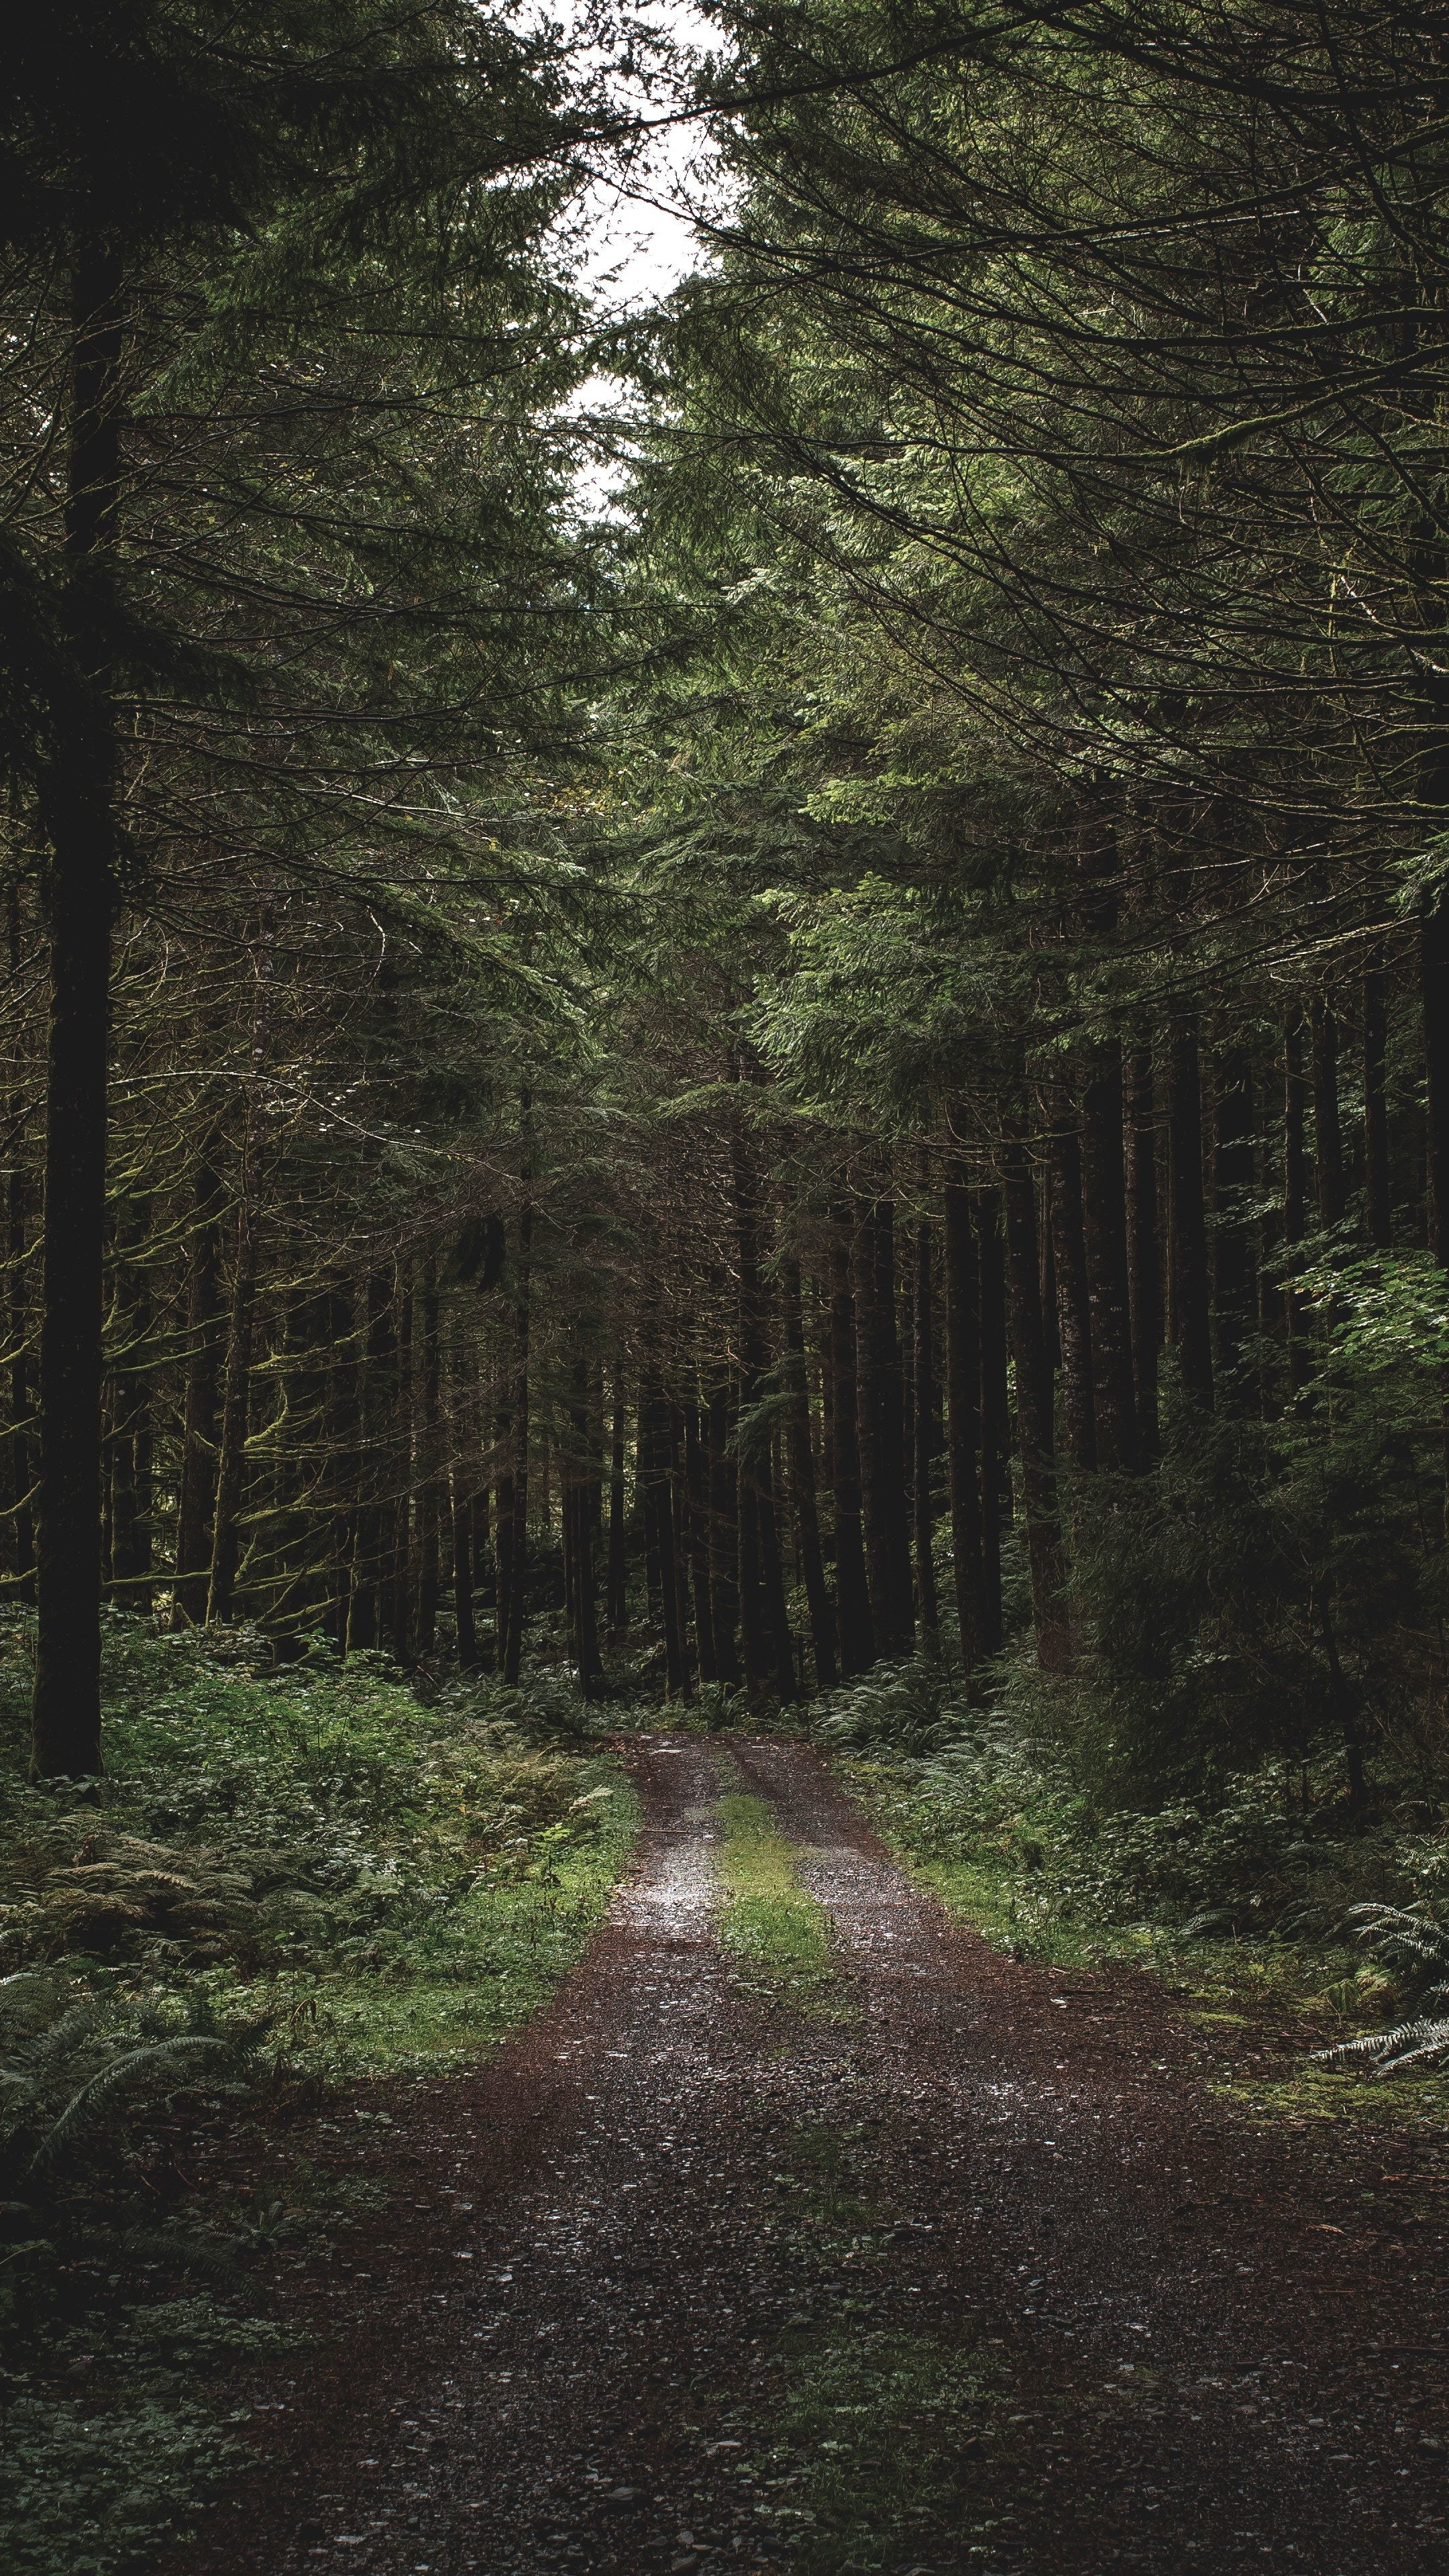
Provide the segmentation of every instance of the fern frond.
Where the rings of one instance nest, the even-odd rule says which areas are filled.
[[[229,2044],[226,2039],[202,2034],[177,2034],[111,2061],[83,2084],[41,2137],[30,2160],[30,2169],[52,2157],[87,2122],[87,2118],[119,2092],[129,2090],[137,2074],[165,2066],[168,2072],[181,2073],[175,2061],[183,2055],[205,2053],[226,2054]]]

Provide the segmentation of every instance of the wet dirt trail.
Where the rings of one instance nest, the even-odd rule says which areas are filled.
[[[197,2576],[282,2576],[347,2567],[364,2576],[541,2576],[551,2570],[711,2576],[796,2565],[999,2576],[1299,2567],[1317,2576],[1405,2576],[1445,2567],[1449,2366],[1440,2251],[1352,2237],[1334,2171],[1307,2141],[1261,2129],[1163,2063],[1167,2022],[1143,1981],[1022,1967],[956,1929],[897,1870],[813,1756],[794,1745],[730,1742],[737,1783],[770,1802],[839,1946],[838,2008],[807,2018],[744,1991],[712,1934],[720,1756],[708,1742],[653,1738],[630,1749],[647,1816],[638,1863],[590,1957],[530,2031],[479,2074],[396,2096],[393,2128],[360,2151],[402,2191],[331,2272],[293,2296],[314,2341],[269,2378],[248,2432],[265,2464],[218,2507],[179,2564]],[[824,2352],[914,2370],[967,2356],[981,2403],[949,2421],[910,2510],[872,2548],[840,2539],[839,2485],[822,2502],[819,2442],[789,2410]]]

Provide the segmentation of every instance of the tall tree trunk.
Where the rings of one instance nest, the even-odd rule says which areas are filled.
[[[383,1583],[384,1623],[394,1661],[406,1669],[412,1662],[414,1593],[413,1570],[413,1500],[417,1426],[415,1301],[410,1283],[404,1286],[399,1302],[397,1364],[394,1383],[395,1411],[391,1429],[395,1472],[385,1517],[386,1539]]]
[[[606,1602],[607,1631],[611,1642],[618,1639],[627,1625],[627,1563],[625,1541],[625,1405],[616,1362],[611,1417],[610,1468]]]
[[[698,1404],[691,1402],[684,1410],[685,1449],[684,1480],[687,1503],[688,1555],[700,1680],[712,1685],[721,1679],[715,1653],[710,1582],[708,1455]]]
[[[528,1568],[528,1527],[530,1447],[531,1270],[533,1206],[526,1200],[519,1212],[514,1281],[514,1367],[511,1410],[513,1454],[510,1505],[509,1582],[506,1651],[500,1668],[509,1686],[517,1685],[521,1666]]]
[[[327,1345],[330,1358],[324,1488],[330,1504],[329,1607],[323,1623],[339,1654],[345,1654],[350,1616],[352,1575],[356,1549],[356,1524],[360,1493],[360,1377],[353,1299],[339,1286],[328,1297]],[[188,1339],[190,1335],[190,1297],[188,1293]],[[178,1600],[178,1615],[188,1615]]]
[[[1338,1089],[1338,1034],[1336,1014],[1322,996],[1315,996],[1311,1006],[1311,1063],[1315,1148],[1315,1171],[1319,1221],[1324,1231],[1336,1226],[1343,1220],[1346,1202],[1345,1176]]]
[[[1173,1302],[1183,1389],[1200,1405],[1210,1410],[1214,1398],[1204,1196],[1201,1091],[1197,1027],[1194,1017],[1182,1014],[1172,1027],[1169,1066],[1169,1183],[1172,1228]]]
[[[858,1335],[851,1271],[852,1210],[843,1202],[831,1211],[831,1344],[833,1397],[834,1503],[837,1614],[842,1670],[848,1680],[865,1672],[875,1659],[875,1635],[869,1596],[862,1521],[862,1480],[859,1434],[859,1392],[856,1359]]]
[[[763,1609],[761,1601],[756,1479],[741,1464],[737,1464],[736,1482],[737,1492],[738,1560],[741,1662],[745,1687],[753,1704],[764,1688],[766,1675],[766,1645]]]
[[[500,1676],[506,1673],[509,1648],[509,1629],[514,1597],[512,1555],[515,1535],[513,1422],[511,1407],[505,1399],[495,1409],[494,1544],[495,1666]]]
[[[449,1507],[456,1650],[460,1672],[475,1669],[480,1661],[474,1606],[473,1555],[473,1502],[470,1473],[464,1461],[454,1461],[449,1472]]]
[[[781,1263],[783,1328],[789,1375],[789,1411],[790,1477],[802,1575],[809,1612],[817,1689],[834,1688],[838,1677],[835,1619],[824,1570],[819,1531],[814,1453],[811,1435],[809,1393],[806,1365],[799,1262],[791,1256]]]
[[[650,1411],[649,1378],[647,1372],[641,1383],[637,1407],[637,1470],[641,1510],[647,1623],[652,1627],[662,1627],[662,1557],[654,1505],[656,1465],[652,1445],[656,1436]]]
[[[1127,1136],[1126,1204],[1134,1404],[1143,1458],[1155,1458],[1159,1448],[1158,1401],[1158,1355],[1162,1334],[1159,1280],[1156,1123],[1152,1056],[1149,1048],[1132,1048],[1125,1069]]]
[[[892,1202],[880,1198],[863,1211],[858,1234],[857,1298],[859,1417],[866,1552],[877,1652],[892,1658],[910,1654],[913,1642],[909,1543],[904,1470],[903,1402],[895,1307],[894,1210]]]
[[[1290,1387],[1295,1393],[1305,1380],[1307,1358],[1304,1317],[1293,1279],[1297,1249],[1303,1241],[1306,1222],[1306,1131],[1307,1085],[1304,1070],[1302,1017],[1296,1007],[1288,1019],[1284,1043],[1283,1236],[1285,1251],[1284,1303],[1288,1337]]]
[[[69,442],[64,530],[65,610],[78,677],[66,738],[47,774],[42,804],[50,857],[45,885],[50,977],[39,1376],[41,1436],[36,1545],[37,1644],[32,1710],[32,1771],[37,1778],[94,1775],[100,1771],[101,1409],[111,931],[116,902],[116,808],[119,768],[110,656],[113,558],[120,513],[123,334],[119,264],[111,254],[85,250],[77,259],[73,296]]]
[[[445,1365],[447,1465],[440,1473],[440,1497],[447,1516],[457,1657],[460,1671],[476,1669],[481,1662],[474,1597],[478,1541],[475,1523],[476,1462],[479,1440],[477,1364],[473,1348],[450,1336]]]
[[[207,1139],[193,1181],[187,1291],[186,1362],[176,1542],[174,1598],[176,1611],[185,1622],[198,1625],[205,1617],[211,1553],[220,1370],[220,1234],[222,1182],[216,1165],[215,1140]]]
[[[934,1506],[933,1483],[937,1434],[933,1248],[930,1221],[922,1216],[915,1229],[913,1293],[913,1356],[912,1395],[914,1424],[912,1493],[917,1607],[921,1626],[934,1653],[939,1629],[939,1611],[934,1564]]]
[[[1387,1019],[1387,984],[1381,947],[1374,947],[1364,970],[1362,1048],[1364,1115],[1365,1219],[1367,1238],[1375,1248],[1388,1249],[1392,1241],[1389,1138],[1386,1089]]]
[[[646,1528],[659,1564],[660,1616],[665,1649],[666,1695],[672,1701],[690,1696],[688,1671],[679,1623],[672,1501],[669,1484],[667,1410],[657,1376],[651,1372],[645,1379],[641,1401],[640,1440],[640,1485]]]
[[[1057,1327],[1062,1369],[1063,1424],[1068,1455],[1076,1469],[1091,1470],[1097,1462],[1090,1303],[1087,1271],[1080,1144],[1078,1135],[1069,1123],[1070,1105],[1063,1095],[1053,1102],[1048,1201],[1057,1302]],[[1043,1313],[1044,1344],[1048,1321]]]
[[[1052,1389],[1041,1315],[1035,1193],[1024,1146],[1010,1138],[1003,1148],[1002,1174],[1006,1219],[1007,1275],[1030,1576],[1039,1663],[1047,1671],[1064,1671],[1070,1659],[1065,1597],[1065,1575],[1056,1483]]]
[[[248,1098],[236,1216],[236,1234],[217,1472],[212,1554],[206,1616],[209,1624],[228,1622],[233,1617],[239,1556],[239,1521],[245,1481],[245,1455],[249,1424],[258,1258],[254,1161],[254,1110]]]
[[[969,1193],[963,1181],[948,1179],[943,1191],[943,1233],[948,1452],[954,1586],[963,1672],[969,1699],[977,1696],[977,1675],[986,1647],[985,1576],[980,1482],[982,1446],[980,1416],[981,1348],[979,1276]]]
[[[33,1527],[29,1297],[27,1292],[28,1180],[25,1156],[23,1070],[18,1058],[10,1104],[12,1143],[6,1190],[7,1323],[11,1355],[9,1367],[9,1429],[6,1452],[9,1475],[8,1505],[16,1596],[27,1603],[34,1600],[34,1531]],[[13,881],[7,891],[7,947],[12,989],[18,989],[24,959],[19,884]]]
[[[682,1407],[671,1400],[666,1406],[666,1452],[669,1479],[668,1492],[672,1517],[676,1615],[681,1654],[687,1683],[693,1687],[695,1660],[691,1647],[690,1573],[691,1569],[689,1496],[685,1462],[685,1430]]]
[[[604,1675],[599,1649],[590,1488],[591,1454],[588,1354],[580,1349],[573,1362],[569,1414],[573,1445],[563,1464],[565,1529],[570,1538],[571,1580],[568,1585],[575,1664],[583,1697],[593,1701],[601,1695]]]
[[[736,1687],[742,1676],[735,1638],[739,1613],[737,1480],[731,1446],[733,1427],[733,1392],[727,1370],[723,1368],[709,1390],[706,1421],[708,1446],[711,1628],[719,1680],[727,1687]]]
[[[113,1357],[114,1411],[111,1544],[110,1568],[113,1597],[134,1612],[151,1608],[153,1535],[151,1526],[152,1378],[150,1282],[144,1258],[152,1220],[149,1194],[127,1197],[116,1228],[114,1309],[117,1346]]]
[[[1253,1234],[1252,1206],[1256,1182],[1255,1109],[1252,1069],[1245,1057],[1218,1049],[1213,1060],[1212,1169],[1214,1219],[1210,1268],[1215,1339],[1215,1370],[1233,1386],[1256,1303],[1252,1264]]]
[[[999,1652],[1004,1641],[1001,1541],[1003,1521],[1011,1515],[1011,1491],[1009,1462],[1007,1305],[1000,1193],[994,1189],[983,1189],[977,1199],[981,1328],[982,1522],[982,1650],[987,1657]]]
[[[782,1704],[790,1705],[799,1695],[786,1608],[768,1448],[756,1437],[740,1455],[740,1596],[747,1682],[756,1688],[768,1668]],[[741,1120],[734,1119],[731,1140],[739,1289],[741,1409],[746,1412],[758,1402],[768,1361],[759,1248],[759,1191]]]
[[[442,1458],[441,1364],[439,1337],[439,1299],[435,1261],[430,1254],[423,1267],[419,1300],[421,1383],[420,1455],[418,1461],[418,1524],[417,1651],[422,1655],[431,1654],[435,1641],[440,1582],[440,1537]]]
[[[346,1643],[348,1653],[376,1649],[382,1633],[381,1598],[392,1411],[393,1343],[391,1274],[376,1266],[368,1275],[363,1319],[362,1438]]]
[[[1098,1463],[1105,1468],[1134,1473],[1141,1463],[1132,1356],[1130,1271],[1126,1195],[1126,1115],[1121,1044],[1113,1038],[1096,1041],[1091,1050],[1082,1099],[1083,1220],[1091,1337],[1094,1426]]]

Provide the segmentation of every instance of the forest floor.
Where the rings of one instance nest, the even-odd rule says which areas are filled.
[[[375,2203],[332,2252],[279,2271],[275,2297],[302,2339],[256,2373],[244,2435],[259,2456],[172,2563],[190,2576],[499,2576],[881,2570],[1022,2576],[1071,2571],[1300,2567],[1318,2576],[1400,2576],[1445,2566],[1449,2489],[1449,2279],[1443,2260],[1449,2162],[1442,2133],[1371,2117],[1287,2122],[1214,2083],[1223,2045],[1142,1973],[1021,1965],[956,1926],[897,1867],[813,1754],[795,1744],[650,1736],[624,1746],[646,1808],[638,1861],[591,1953],[532,2027],[475,2073],[365,2090],[273,2138],[278,2163],[305,2156]]]

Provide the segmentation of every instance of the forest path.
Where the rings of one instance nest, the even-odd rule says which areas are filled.
[[[1143,1980],[1025,1968],[959,1931],[896,1868],[814,1757],[793,1744],[731,1741],[727,1753],[797,1847],[799,1875],[829,1913],[841,1963],[834,2008],[802,2015],[745,1990],[713,1937],[720,1751],[702,1740],[647,1737],[630,1748],[647,1815],[639,1861],[590,1957],[530,2031],[479,2074],[394,2098],[395,2125],[363,2152],[405,2192],[301,2303],[318,2341],[271,2376],[265,2480],[247,2479],[181,2563],[244,2576],[349,2568],[364,2576],[651,2576],[855,2567],[1000,2576],[1301,2566],[1316,2576],[1398,2576],[1445,2566],[1448,2351],[1435,2282],[1344,2216],[1354,2172],[1338,2167],[1333,2200],[1309,2142],[1261,2129],[1162,2063],[1171,2023]]]

